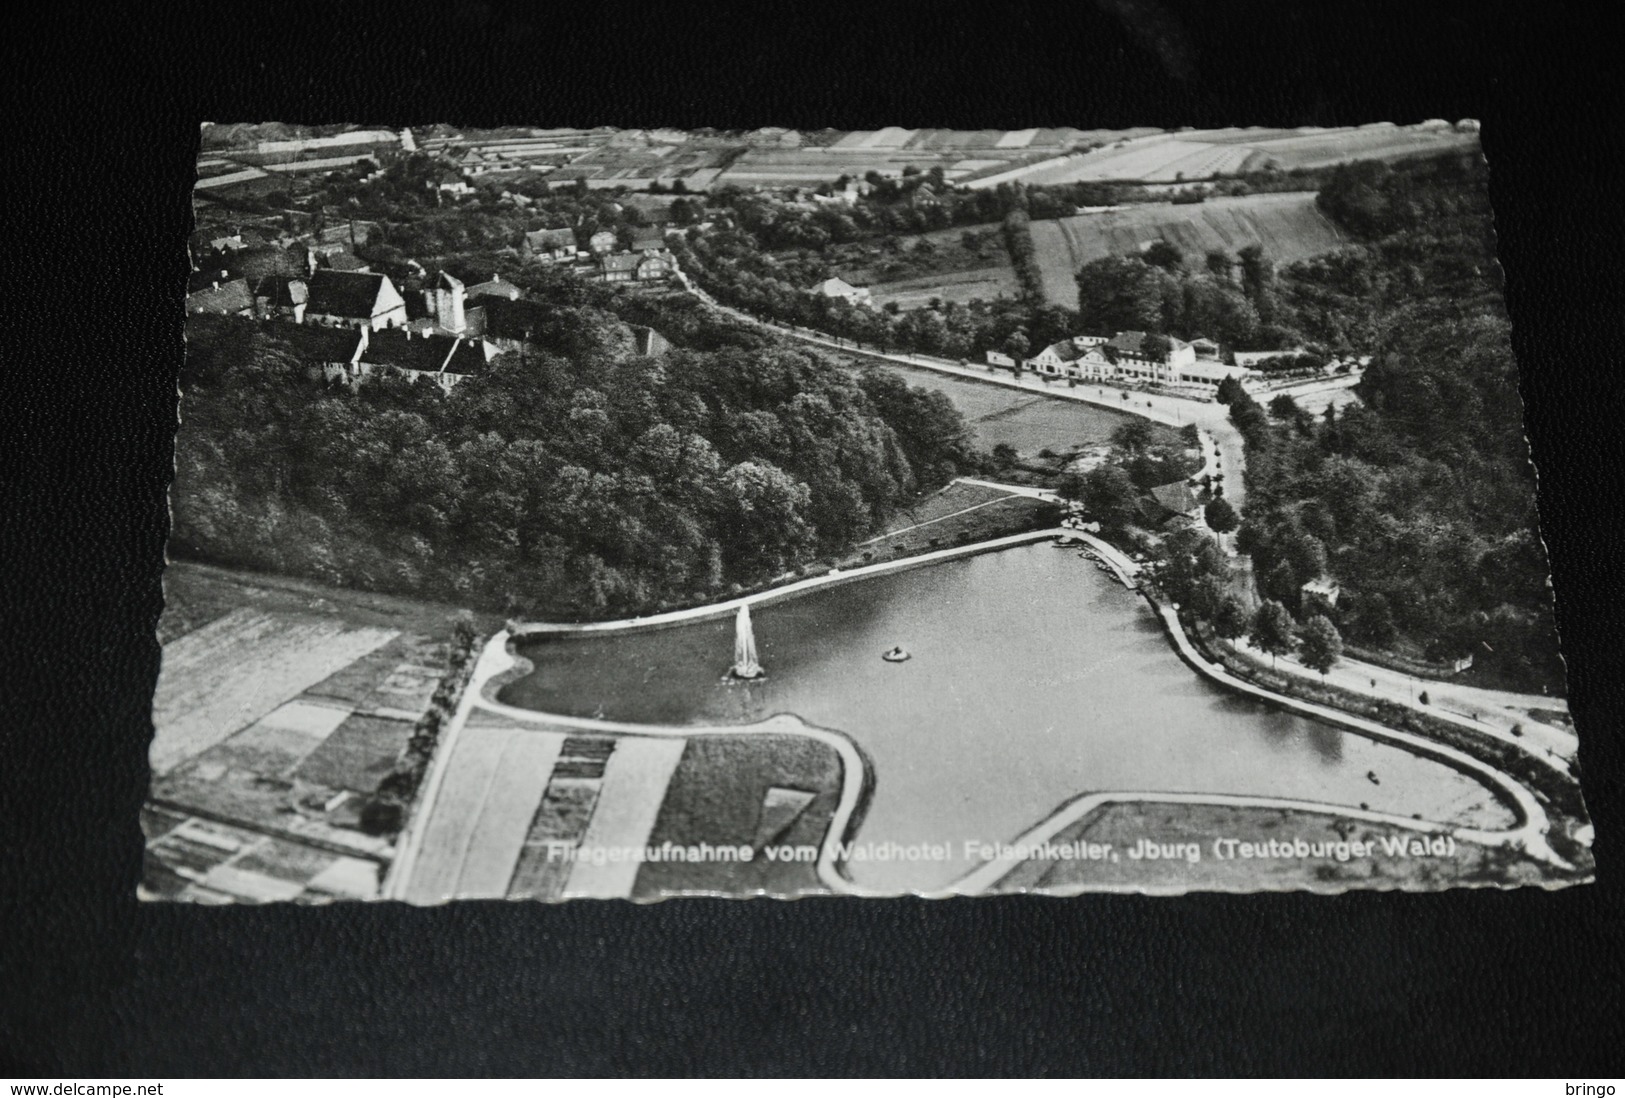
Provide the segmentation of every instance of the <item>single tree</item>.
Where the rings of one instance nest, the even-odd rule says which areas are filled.
[[[1226,596],[1220,602],[1213,616],[1213,628],[1220,637],[1229,640],[1233,640],[1241,636],[1247,631],[1249,623],[1245,609],[1235,596]]]
[[[1147,264],[1176,272],[1183,264],[1183,255],[1178,248],[1164,240],[1158,240],[1147,248],[1142,257]]]
[[[1240,526],[1240,518],[1235,509],[1222,495],[1216,495],[1204,507],[1204,518],[1208,526],[1219,535],[1229,534]]]
[[[1251,645],[1270,654],[1273,668],[1277,656],[1291,652],[1294,645],[1294,630],[1291,615],[1280,602],[1270,599],[1264,601],[1258,608],[1251,621],[1248,639]]]
[[[1341,636],[1333,623],[1326,616],[1317,614],[1306,623],[1300,632],[1300,653],[1304,664],[1316,670],[1324,677],[1341,657],[1343,645]]]

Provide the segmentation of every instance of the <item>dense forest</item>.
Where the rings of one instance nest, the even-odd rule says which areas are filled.
[[[677,345],[660,359],[633,355],[623,320],[557,279],[539,283],[576,296],[550,303],[560,320],[539,346],[500,357],[446,395],[428,383],[382,378],[354,392],[313,381],[292,350],[243,317],[193,317],[189,324],[173,505],[173,546],[181,553],[367,589],[452,598],[510,612],[559,617],[613,616],[715,598],[820,560],[871,533],[895,508],[977,461],[962,419],[946,399],[875,371],[854,377],[765,335],[680,305],[641,302],[638,322],[655,322]]]
[[[1224,394],[1248,443],[1248,502],[1237,544],[1252,555],[1261,593],[1302,614],[1300,584],[1325,572],[1338,580],[1343,592],[1330,614],[1348,639],[1372,647],[1393,647],[1442,660],[1471,655],[1477,667],[1528,687],[1561,690],[1563,684],[1513,355],[1498,286],[1484,168],[1479,159],[1450,157],[1404,165],[1354,164],[1334,171],[1319,197],[1320,207],[1361,241],[1337,254],[1287,268],[1270,281],[1269,294],[1287,324],[1328,346],[1350,340],[1374,357],[1357,390],[1364,403],[1311,418],[1280,398],[1266,409],[1232,388]]]

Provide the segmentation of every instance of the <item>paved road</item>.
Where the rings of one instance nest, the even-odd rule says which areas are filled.
[[[1534,720],[1526,711],[1530,708],[1545,708],[1563,711],[1566,707],[1562,700],[1490,690],[1417,677],[1375,665],[1344,659],[1324,677],[1331,684],[1439,716],[1463,718],[1482,730],[1566,771],[1578,751],[1578,738],[1572,731]],[[1275,661],[1278,669],[1316,681],[1322,677],[1289,655]],[[1238,640],[1237,647],[1268,663],[1269,656]],[[1427,705],[1419,700],[1423,691],[1429,696]]]
[[[1047,384],[1034,373],[1013,376],[1002,370],[994,373],[926,355],[892,354],[860,349],[808,329],[781,327],[719,303],[684,277],[683,281],[701,300],[731,317],[786,334],[800,341],[848,354],[861,355],[1062,399],[1087,402],[1175,426],[1194,423],[1204,432],[1204,471],[1223,473],[1225,496],[1239,512],[1245,507],[1245,440],[1228,417],[1227,405],[1166,395],[1129,392],[1109,386]],[[1512,725],[1522,724],[1524,735],[1514,741],[1538,757],[1571,760],[1578,746],[1573,733],[1534,721],[1526,712],[1530,708],[1566,709],[1562,699],[1508,693],[1417,678],[1346,657],[1335,670],[1339,686],[1374,697],[1408,702],[1423,683],[1436,710],[1444,707],[1481,721],[1510,740]],[[1359,376],[1350,375],[1326,380],[1316,379],[1259,395],[1265,400],[1281,393],[1292,395],[1303,408],[1324,408],[1326,403],[1350,400]],[[1253,580],[1249,561],[1244,556],[1231,563],[1249,590]]]

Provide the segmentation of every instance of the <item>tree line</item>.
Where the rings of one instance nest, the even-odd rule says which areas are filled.
[[[355,392],[314,382],[293,349],[243,317],[194,317],[189,324],[182,424],[177,440],[173,546],[181,553],[353,587],[449,599],[511,612],[570,618],[613,616],[711,600],[834,555],[874,531],[896,508],[978,462],[963,420],[947,399],[877,371],[853,376],[757,332],[684,313],[663,330],[677,345],[659,360],[634,355],[621,318],[595,305],[559,302],[560,323],[536,346],[502,355],[446,395],[428,383],[381,377]]]

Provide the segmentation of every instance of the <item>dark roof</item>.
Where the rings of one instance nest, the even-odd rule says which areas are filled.
[[[1127,331],[1118,333],[1104,345],[1114,350],[1134,355],[1143,355],[1142,346],[1147,334],[1141,331]]]
[[[1154,487],[1150,490],[1150,494],[1157,504],[1167,511],[1177,514],[1187,514],[1196,509],[1199,504],[1186,481],[1180,481]]]
[[[604,256],[599,259],[602,270],[606,273],[613,271],[635,271],[644,257],[633,254],[618,254]]]
[[[527,244],[532,248],[546,250],[575,247],[575,236],[573,230],[566,228],[560,229],[544,229],[527,232],[525,235]]]
[[[480,341],[437,335],[410,335],[401,329],[390,329],[372,334],[360,361],[374,366],[389,366],[407,370],[461,374],[475,373],[484,368],[486,361]]]
[[[388,279],[383,274],[319,269],[312,275],[308,285],[308,308],[311,313],[369,320],[373,315],[380,294]]]
[[[188,294],[210,289],[216,284],[230,281],[232,277],[228,270],[215,267],[190,272],[187,290]]]
[[[273,306],[287,308],[305,304],[308,300],[308,286],[303,280],[279,276],[267,276],[260,279],[253,288],[254,296],[269,298]]]
[[[187,298],[187,311],[191,313],[207,313],[231,315],[245,312],[252,312],[254,304],[246,279],[239,278],[189,294]]]
[[[492,338],[522,340],[533,339],[536,334],[545,330],[552,320],[553,313],[550,308],[538,302],[522,298],[515,300],[492,298],[486,301],[486,334]]]
[[[295,356],[308,363],[348,363],[354,359],[362,337],[361,329],[339,328],[300,324],[289,321],[267,321],[260,326],[266,335],[288,344]]]
[[[518,297],[522,292],[519,287],[496,276],[489,281],[481,283],[468,287],[466,293],[469,298],[489,296],[512,300]]]
[[[666,249],[665,233],[659,229],[647,228],[640,228],[633,231],[632,238],[632,249],[639,251],[650,249]]]
[[[346,272],[366,272],[369,265],[363,260],[347,252],[340,251],[328,257],[328,266],[335,271]]]

